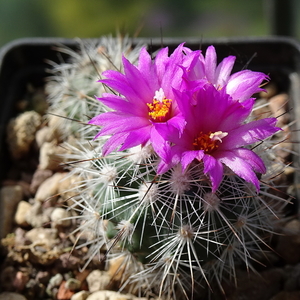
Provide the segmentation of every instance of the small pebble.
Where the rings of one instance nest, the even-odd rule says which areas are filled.
[[[7,136],[8,145],[10,149],[10,153],[14,158],[19,159],[26,155],[29,151],[32,144],[35,138],[35,134],[41,124],[42,120],[41,115],[34,111],[29,111],[23,113],[16,118],[15,119],[11,119],[8,125],[7,129],[7,133],[8,137]]]
[[[47,213],[46,215],[46,210],[43,210],[42,204],[40,202],[36,201],[30,208],[24,217],[27,223],[31,225],[33,227],[38,228],[42,227],[50,222],[50,217]]]
[[[50,275],[48,271],[39,271],[37,274],[35,280],[36,278],[36,281],[40,282],[38,283],[47,284],[49,282],[50,276]]]
[[[81,291],[79,292],[74,294],[71,298],[71,300],[86,300],[87,298],[90,294],[88,291]]]
[[[66,281],[63,281],[60,285],[57,293],[57,297],[56,295],[57,300],[64,300],[69,299],[74,295],[74,291],[71,291],[71,290],[67,288],[66,283]]]
[[[52,128],[47,126],[44,127],[40,129],[36,132],[36,141],[38,148],[41,148],[43,144],[47,142],[48,143],[53,141],[53,142],[57,143],[56,137],[54,132]]]
[[[51,221],[51,226],[54,227],[67,227],[71,225],[71,220],[66,218],[70,217],[70,216],[67,210],[63,209],[64,208],[56,207],[52,212],[50,217]]]
[[[105,290],[109,289],[111,284],[112,278],[109,274],[108,272],[104,271],[97,270],[93,270],[87,277],[86,279],[89,289],[90,292],[100,291],[101,290]]]
[[[23,226],[27,226],[29,225],[26,219],[27,219],[26,217],[28,213],[31,209],[32,205],[26,201],[20,201],[17,208],[15,215],[15,221],[17,225]]]
[[[44,202],[45,201],[52,198],[58,193],[59,189],[60,182],[64,179],[67,174],[68,173],[59,173],[59,172],[54,174],[50,177],[45,180],[39,187],[36,193],[35,198],[36,201]]]
[[[74,270],[78,269],[79,264],[81,260],[80,258],[70,254],[71,253],[67,252],[60,255],[58,265],[61,265],[62,268],[71,270],[76,269]],[[86,271],[81,271],[83,272],[79,272],[79,274],[82,274]]]
[[[61,163],[62,165],[63,159],[62,154],[63,154],[67,151],[62,147],[53,142],[46,142],[41,146],[40,150],[39,161],[39,168],[44,170],[46,169],[56,171],[61,170],[62,168]]]
[[[20,294],[13,292],[4,292],[0,294],[0,300],[27,300],[26,297]]]
[[[48,288],[46,289],[56,287],[60,286],[63,280],[63,278],[62,274],[59,273],[50,278],[48,285]]]
[[[57,239],[58,233],[57,235],[57,230],[53,228],[33,228],[25,234],[25,237],[30,241],[33,243],[38,243],[36,244],[44,245],[50,248],[50,249],[54,247],[59,241]]]
[[[103,291],[97,291],[88,296],[86,300],[136,300],[136,297],[132,295],[128,295],[122,294],[118,292],[106,290],[101,290]]]
[[[37,169],[34,173],[30,186],[30,190],[32,194],[35,194],[39,186],[47,179],[53,175],[53,172],[50,170],[45,170]]]
[[[290,117],[288,113],[286,113],[287,111],[287,106],[289,101],[289,97],[288,94],[282,93],[274,96],[269,99],[269,106],[273,116],[277,117],[277,126],[282,127],[289,122]]]
[[[21,292],[23,291],[25,287],[29,280],[29,275],[23,272],[19,271],[17,271],[13,283],[14,288],[15,286],[16,291]]]
[[[80,286],[81,286],[81,282],[78,280],[74,278],[69,278],[66,282],[65,284],[65,288],[70,290],[71,291],[75,291],[79,290]]]

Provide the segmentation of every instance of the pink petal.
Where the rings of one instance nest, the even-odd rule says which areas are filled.
[[[215,82],[215,75],[217,63],[217,58],[215,49],[213,46],[209,46],[206,51],[205,58],[205,71],[207,79],[210,83],[214,84]]]
[[[158,164],[157,169],[157,174],[160,175],[165,173],[169,170],[171,169],[172,165],[173,164],[169,164],[165,162],[165,161],[161,159]]]
[[[262,165],[263,163],[259,157],[254,154],[251,150],[247,151],[242,151],[236,149],[236,150],[227,151],[222,152],[223,157],[218,159],[223,163],[230,168],[233,172],[246,181],[253,183],[256,188],[258,192],[260,188],[259,181],[256,174],[254,173],[253,169],[258,169],[262,170]],[[251,151],[253,154],[249,155]],[[242,149],[245,150],[247,149]]]
[[[155,63],[154,65],[156,73],[158,78],[163,78],[165,71],[166,64],[168,59],[168,47],[161,49],[157,54],[155,58]]]
[[[247,161],[248,164],[251,165],[251,166],[253,170],[262,174],[263,174],[266,172],[266,168],[264,163],[262,159],[254,152],[249,149],[245,148],[240,148],[238,149],[233,149],[232,152],[233,153],[237,156]]]
[[[275,126],[277,119],[275,118],[266,118],[241,125],[235,129],[233,129],[223,141],[221,146],[222,150],[238,148],[254,143],[261,141],[277,132],[281,129]]]
[[[166,67],[164,75],[162,79],[161,85],[164,90],[166,94],[166,98],[167,97],[173,96],[168,93],[172,92],[172,88],[180,89],[182,82],[183,71],[181,67],[179,66],[182,64],[184,55],[182,51],[183,51],[183,44],[180,44],[174,51],[170,57],[166,65]]]
[[[146,50],[147,49],[143,48],[140,53],[138,67],[137,67],[140,73],[141,78],[143,78],[143,81],[149,86],[150,90],[153,94],[153,95],[150,95],[150,98],[151,99],[147,99],[147,103],[151,101],[153,96],[154,96],[154,92],[160,87],[159,77],[157,73],[157,71],[150,55]],[[149,95],[144,94],[145,98],[149,98]],[[135,82],[130,83],[134,85],[137,83]]]
[[[156,127],[152,126],[151,129],[150,137],[150,141],[152,145],[154,150],[160,158],[162,158],[164,162],[170,165],[170,168],[172,164],[171,157],[171,152],[170,154],[171,149],[168,142],[166,142],[165,138],[157,131]]]
[[[254,99],[248,99],[241,103],[239,101],[235,101],[230,105],[228,105],[227,109],[224,113],[221,118],[222,120],[220,126],[220,130],[228,132],[240,125],[251,113],[253,108],[254,103]]]
[[[129,116],[125,116],[119,113],[114,112],[110,112],[98,116],[92,119],[92,120],[88,123],[105,126],[101,129],[100,136],[119,133],[130,132],[130,131],[145,127],[146,126],[151,126],[151,123],[144,118],[132,116],[128,115]]]
[[[263,90],[263,89],[259,87],[263,81],[268,79],[268,78],[264,73],[258,72],[254,72],[249,70],[245,70],[236,73],[230,76],[229,80],[226,86],[226,92],[231,95],[234,99],[238,99],[240,101],[244,101],[244,100],[249,98],[254,94],[258,92]]]
[[[138,99],[143,102],[146,103],[152,100],[154,93],[158,88],[159,87],[150,87],[149,83],[144,76],[137,68],[137,67],[131,64],[127,59],[123,57],[123,59],[124,71],[127,79],[127,83],[130,87],[135,93],[137,98],[137,103]],[[122,94],[125,95],[126,97],[126,94]]]
[[[100,126],[104,126],[106,123],[118,121],[122,115],[123,114],[121,114],[117,112],[108,112],[96,116],[92,118],[89,122],[89,124],[92,124]]]
[[[190,81],[197,81],[205,78],[205,61],[201,51],[194,51],[194,53],[192,53],[187,57],[183,63],[184,77],[186,79]]]
[[[120,134],[116,134],[109,138],[107,142],[104,145],[102,150],[103,156],[107,155],[110,153],[122,144],[126,138],[128,134],[127,135],[122,133]]]
[[[218,188],[222,180],[223,176],[223,167],[222,163],[210,155],[204,155],[203,159],[204,167],[204,173],[209,175],[212,185],[212,191],[215,192]]]
[[[141,74],[147,74],[151,68],[152,64],[152,61],[151,57],[147,51],[145,47],[143,47],[140,52],[138,64],[138,67],[137,67]]]
[[[130,86],[129,87],[126,79],[121,81],[122,80],[117,80],[113,78],[106,78],[108,79],[104,79],[100,80],[100,82],[108,86],[112,89],[116,91],[118,93],[124,95],[129,95],[129,98],[131,98],[135,96],[135,93]],[[130,96],[131,94],[134,96]]]
[[[227,83],[234,64],[235,62],[236,57],[234,56],[229,56],[225,58],[224,58],[221,63],[217,66],[216,71],[215,77],[217,81],[216,82],[216,86],[218,87],[222,87]]]
[[[156,129],[157,131],[164,139],[169,140],[176,136],[176,137],[181,135],[183,131],[184,127],[186,123],[185,119],[181,116],[176,116],[164,123],[153,123],[153,125]]]
[[[147,106],[143,103],[131,103],[124,98],[111,94],[103,93],[103,95],[101,98],[97,98],[98,100],[108,107],[114,110],[122,112],[122,113],[133,114],[141,117],[147,115],[148,110]]]
[[[145,145],[148,140],[149,140],[150,136],[150,128],[149,126],[147,127],[139,128],[136,130],[134,130],[130,131],[123,143],[122,147],[118,150],[121,151],[122,151],[138,145]]]
[[[196,158],[200,161],[201,161],[203,156],[204,156],[204,151],[202,150],[198,150],[200,151],[187,151],[183,152],[181,159],[182,168],[183,172],[191,162]]]

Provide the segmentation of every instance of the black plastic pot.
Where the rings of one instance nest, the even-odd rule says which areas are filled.
[[[290,104],[291,113],[294,119],[300,118],[300,45],[295,39],[280,37],[271,37],[267,38],[225,38],[210,40],[202,40],[201,38],[175,39],[164,38],[162,42],[161,39],[140,39],[149,45],[149,50],[153,52],[162,46],[169,46],[171,51],[180,43],[186,41],[186,45],[194,49],[203,49],[212,44],[216,47],[219,60],[229,55],[235,55],[237,59],[235,66],[235,71],[250,67],[251,70],[262,71],[270,75],[271,80],[275,82],[280,91],[284,91],[289,93],[291,99]],[[7,149],[3,147],[5,138],[5,127],[9,119],[17,114],[15,107],[15,103],[24,93],[27,84],[30,83],[34,86],[42,86],[47,75],[46,70],[49,66],[46,60],[59,61],[63,56],[60,52],[59,56],[53,47],[62,44],[74,49],[78,44],[75,40],[71,39],[53,38],[31,38],[17,40],[4,46],[0,51],[0,150],[1,168],[0,175],[0,179],[2,179],[9,163]],[[293,129],[295,130],[293,141],[300,141],[300,136],[295,125]],[[295,151],[299,153],[299,144],[295,142],[294,147]],[[299,157],[294,157],[294,165],[299,165]],[[296,181],[299,182],[297,174]]]

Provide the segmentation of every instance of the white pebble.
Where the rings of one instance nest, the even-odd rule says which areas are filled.
[[[69,214],[65,209],[58,207],[53,210],[50,217],[52,227],[60,226],[65,227],[66,227],[70,226],[71,222],[71,221],[69,218],[68,220]]]

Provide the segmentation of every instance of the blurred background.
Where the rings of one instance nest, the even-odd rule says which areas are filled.
[[[300,1],[296,0],[183,0],[53,0],[0,0],[0,46],[14,39],[25,37],[65,37],[70,38],[79,37],[83,38],[90,37],[97,37],[119,31],[127,33],[132,36],[151,37],[163,36],[168,37],[200,37],[204,38],[226,36],[264,36],[274,34],[295,36],[300,37],[299,23],[296,16],[300,14]]]

